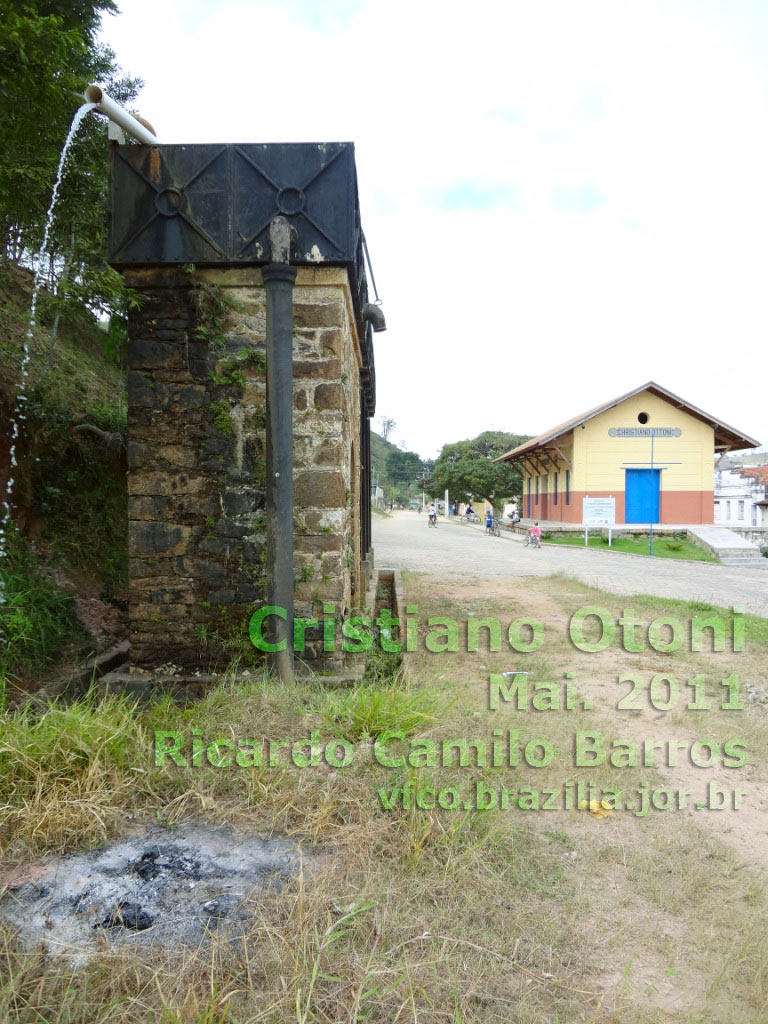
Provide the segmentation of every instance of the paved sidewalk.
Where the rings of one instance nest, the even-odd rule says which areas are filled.
[[[699,600],[725,607],[739,606],[754,614],[768,617],[768,574],[761,570],[649,557],[575,547],[552,546],[534,550],[508,537],[497,538],[485,536],[483,527],[448,522],[440,516],[438,529],[428,531],[425,516],[401,510],[388,519],[375,518],[373,529],[375,564],[379,567],[394,567],[429,573],[442,577],[543,577],[561,573],[575,578],[592,587],[622,594],[641,593],[688,600]]]
[[[706,525],[689,528],[690,532],[707,546],[718,558],[721,564],[760,569],[764,570],[768,569],[768,559],[763,558],[760,550],[757,546],[738,534],[726,528]]]
[[[701,540],[714,548],[721,549],[748,550],[753,552],[757,548],[742,536],[726,528],[706,525],[702,525],[687,528]]]

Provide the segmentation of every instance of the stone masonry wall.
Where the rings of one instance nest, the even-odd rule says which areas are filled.
[[[126,273],[127,284],[145,296],[144,304],[130,316],[128,366],[130,623],[133,664],[149,668],[170,662],[186,669],[210,666],[241,649],[253,653],[246,627],[253,610],[265,601],[265,362],[266,295],[259,269],[189,269],[146,268]],[[360,558],[359,489],[359,348],[346,272],[335,268],[299,269],[294,296],[294,496],[296,615],[321,615],[323,603],[334,605],[338,620],[363,603]],[[304,660],[323,659],[322,668],[342,668],[341,656],[323,653],[310,632]]]

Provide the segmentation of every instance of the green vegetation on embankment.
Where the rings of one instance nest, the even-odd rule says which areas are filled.
[[[111,50],[98,40],[102,14],[118,11],[114,0],[80,0],[68,3],[28,0],[0,6],[0,265],[0,499],[10,474],[15,478],[12,498],[14,527],[6,541],[11,557],[0,561],[7,597],[0,609],[0,689],[6,676],[33,685],[44,666],[67,655],[67,638],[82,648],[82,633],[72,610],[77,604],[92,633],[107,635],[105,613],[112,613],[98,598],[109,600],[124,586],[126,573],[125,519],[126,513],[124,427],[126,408],[118,361],[122,344],[120,328],[106,335],[97,328],[96,319],[112,312],[117,325],[132,300],[120,276],[106,264],[109,193],[107,126],[103,117],[86,116],[78,131],[57,190],[58,200],[53,217],[48,214],[63,146],[86,84],[99,81],[117,103],[132,105],[142,82],[122,73]],[[45,237],[47,250],[38,257],[43,282],[26,389],[26,418],[16,444],[17,466],[11,467],[12,426],[20,381],[23,342],[29,316],[33,262]]]
[[[60,318],[55,343],[50,332],[55,317],[50,296],[44,292],[38,305],[39,325],[30,342],[29,374],[25,382],[26,416],[17,444],[13,496],[13,525],[6,536],[8,557],[0,561],[6,601],[0,607],[0,627],[5,638],[0,665],[0,679],[29,679],[74,644],[74,654],[94,647],[76,616],[73,592],[110,601],[127,585],[125,450],[126,405],[123,370],[107,355],[103,333],[86,307],[69,306],[66,318]],[[0,478],[5,482],[10,466],[11,426],[20,386],[24,339],[27,330],[32,280],[30,272],[12,264],[0,262]]]

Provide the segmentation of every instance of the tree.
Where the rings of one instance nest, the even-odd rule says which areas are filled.
[[[381,429],[380,433],[384,440],[386,441],[396,426],[396,422],[392,419],[382,415],[381,420]]]
[[[414,483],[419,480],[422,469],[422,461],[416,453],[394,449],[387,454],[385,466],[386,474],[394,487],[402,488]]]
[[[90,81],[101,81],[119,103],[128,103],[136,96],[141,82],[120,76],[113,51],[94,42],[102,11],[116,11],[114,0],[0,0],[0,163],[0,251],[9,260],[27,266],[40,245],[61,149],[77,104],[77,96]],[[49,315],[62,315],[70,301],[89,306],[94,311],[120,309],[125,295],[121,278],[106,265],[106,236],[108,216],[108,170],[107,127],[102,118],[91,116],[84,122],[67,169],[48,246],[47,273]]]
[[[522,481],[519,471],[507,463],[496,463],[492,461],[530,438],[500,431],[485,431],[476,438],[445,445],[434,465],[429,486],[434,491],[448,490],[452,498],[466,502],[470,497],[482,497],[496,508],[522,491]]]

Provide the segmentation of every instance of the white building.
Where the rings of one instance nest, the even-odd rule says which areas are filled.
[[[768,526],[768,465],[748,465],[734,464],[735,460],[723,457],[715,465],[714,518],[716,524],[726,527],[757,527]]]

